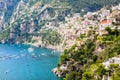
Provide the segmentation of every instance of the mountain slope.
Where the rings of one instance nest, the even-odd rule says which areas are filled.
[[[55,38],[52,39],[54,40],[49,41],[50,40],[43,41],[44,45],[46,45],[49,43],[54,43],[50,41],[56,41],[55,40],[57,39],[60,39],[56,45],[64,44],[64,36],[61,37],[61,39],[57,37],[60,35],[59,29],[59,25],[61,22],[65,23],[65,17],[68,16],[72,17],[76,12],[79,12],[83,13],[89,11],[93,11],[98,9],[108,4],[109,5],[114,5],[120,2],[119,1],[119,0],[110,1],[106,0],[97,1],[95,0],[89,0],[91,1],[85,0],[87,1],[83,0],[45,0],[1,0],[0,2],[1,2],[0,7],[2,11],[0,17],[1,17],[0,24],[1,27],[0,28],[1,33],[0,36],[0,42],[5,43],[31,43],[33,42],[37,44],[39,42],[41,43],[42,37],[44,33],[43,34],[42,29],[46,29],[44,30],[47,31],[48,27],[46,27],[49,23],[54,27],[52,31],[55,31]],[[82,11],[84,11],[85,12],[80,12]],[[49,36],[51,36],[50,34]],[[47,36],[46,38],[48,38]]]
[[[73,0],[75,1],[71,0],[60,0],[61,2],[65,2],[69,4],[69,6],[71,6],[73,10],[73,11],[78,12],[82,11],[81,10],[81,9],[85,9],[87,11],[94,11],[99,9],[103,7],[104,6],[109,6],[114,4],[118,4],[120,1],[120,0]]]

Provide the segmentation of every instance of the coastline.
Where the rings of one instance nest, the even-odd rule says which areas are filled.
[[[49,49],[62,53],[64,50],[61,46],[57,45],[58,46],[50,45],[46,45],[34,43],[22,43],[25,44],[30,45],[40,48],[44,48]]]

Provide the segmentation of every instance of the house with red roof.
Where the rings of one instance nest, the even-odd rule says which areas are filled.
[[[100,24],[100,30],[103,30],[107,27],[112,25],[112,20],[105,19],[101,21]]]

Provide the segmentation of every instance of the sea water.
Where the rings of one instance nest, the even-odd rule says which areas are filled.
[[[59,59],[59,52],[56,52],[48,49],[42,48],[37,48],[29,45],[25,45],[21,44],[19,45],[7,44],[0,44],[0,80],[60,80],[60,79],[56,77],[57,76],[50,71],[57,66]]]

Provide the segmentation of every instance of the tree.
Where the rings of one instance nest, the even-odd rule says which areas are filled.
[[[100,64],[99,66],[98,64],[98,69],[96,71],[97,75],[101,77],[99,78],[102,79],[102,76],[105,75],[106,75],[106,70],[102,64]]]
[[[93,78],[92,74],[89,72],[84,72],[83,77],[82,75],[82,80],[92,80]]]
[[[105,29],[110,35],[111,33],[111,28],[110,27],[106,27]]]

